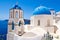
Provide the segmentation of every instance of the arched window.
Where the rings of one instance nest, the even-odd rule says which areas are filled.
[[[38,26],[40,26],[40,20],[38,20]]]
[[[21,23],[21,22],[20,20],[19,23],[19,27]]]
[[[50,20],[48,18],[47,22],[47,26],[50,26]]]
[[[10,18],[12,18],[12,12],[10,15]]]
[[[21,20],[20,22],[19,20],[19,27],[22,23]]]
[[[14,22],[12,22],[12,30],[14,30]]]
[[[19,14],[18,16],[18,12],[16,12],[16,18],[18,18]]]

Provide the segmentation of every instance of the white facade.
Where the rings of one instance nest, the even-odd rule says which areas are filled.
[[[31,25],[36,26],[34,27],[40,26],[38,27],[43,27],[47,26],[48,22],[46,21],[50,20],[50,25],[53,25],[53,16],[51,15],[35,15],[37,16],[32,16],[31,19]],[[40,25],[38,25],[38,21],[40,20]],[[45,19],[45,20],[44,21],[44,19]]]
[[[16,7],[18,8],[14,8],[10,10],[10,13],[8,25],[8,29],[7,40],[41,40],[41,39],[45,33],[46,34],[48,31],[51,35],[54,34],[56,34],[57,29],[57,25],[54,25],[54,23],[57,24],[56,21],[56,20],[60,20],[59,18],[60,18],[59,16],[57,19],[57,17],[54,10],[50,10],[51,14],[47,15],[49,14],[45,14],[35,15],[31,16],[30,20],[30,24],[24,25],[24,19],[23,10],[21,10],[21,8],[15,5],[15,7]],[[12,22],[14,22],[14,30],[12,30]],[[58,12],[58,14],[59,14],[59,13]],[[54,22],[54,20],[55,20],[55,21]],[[54,36],[55,35],[53,35],[53,36]]]

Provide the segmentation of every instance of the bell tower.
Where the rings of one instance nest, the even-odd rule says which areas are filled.
[[[19,35],[22,35],[24,32],[24,23],[23,10],[21,9],[22,8],[17,5],[19,4],[16,4],[12,9],[11,7],[9,17],[8,26],[8,32],[12,32],[13,29],[15,33]]]

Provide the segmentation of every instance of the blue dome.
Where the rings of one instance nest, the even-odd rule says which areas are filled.
[[[50,11],[47,7],[41,6],[39,7],[38,7],[33,11],[33,15],[38,15],[42,14],[51,15],[51,12]]]
[[[21,7],[20,7],[17,5],[16,5],[12,8],[10,9],[18,9],[22,10]]]

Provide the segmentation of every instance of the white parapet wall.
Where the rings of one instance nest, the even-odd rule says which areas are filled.
[[[34,28],[29,32],[24,33],[22,36],[20,36],[13,32],[9,32],[7,35],[7,40],[41,40],[41,39],[46,32],[46,31],[39,27],[35,27],[37,28]]]
[[[14,33],[10,32],[7,34],[7,40],[14,40]]]
[[[41,36],[29,37],[23,37],[16,35],[14,36],[14,40],[41,40]]]
[[[27,34],[26,32],[27,35],[30,37],[28,37],[25,35],[20,36],[12,32],[10,33],[8,33],[7,36],[7,40],[41,40],[42,37],[39,35],[35,35],[33,32],[33,34],[29,36],[28,34],[30,33]],[[33,35],[34,34],[34,37]]]

